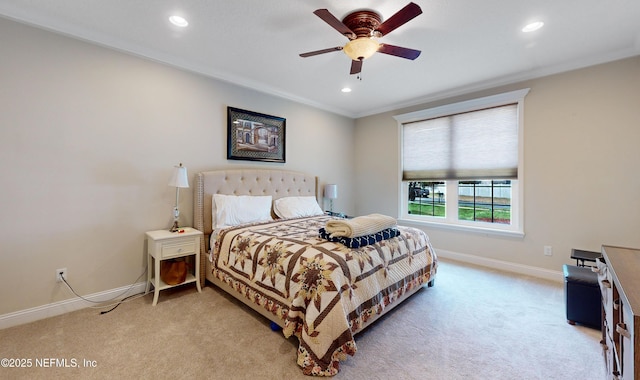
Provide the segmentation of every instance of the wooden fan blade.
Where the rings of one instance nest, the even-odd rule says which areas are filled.
[[[422,13],[421,7],[414,3],[410,3],[381,24],[376,30],[383,35],[387,35],[389,33]]]
[[[350,39],[355,39],[356,37],[355,33],[327,10],[328,9],[318,9],[312,13],[316,15],[332,27],[343,35]]]
[[[338,51],[342,50],[344,48],[342,46],[338,46],[338,47],[331,48],[314,51],[309,52],[300,54],[301,57],[308,57],[317,55],[331,52]]]
[[[363,60],[352,60],[352,63],[350,73],[351,75],[360,73],[362,69]]]
[[[380,44],[378,52],[399,57],[414,60],[421,54],[421,51],[402,47],[386,44]]]

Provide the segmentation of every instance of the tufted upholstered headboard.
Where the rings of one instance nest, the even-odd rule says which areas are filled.
[[[274,200],[280,198],[288,196],[313,196],[318,197],[318,181],[317,177],[298,172],[273,169],[230,169],[201,172],[196,174],[195,180],[194,193],[193,227],[204,233],[204,238],[201,244],[201,251],[203,258],[208,251],[209,237],[212,231],[212,200],[213,194],[237,195],[271,195]],[[205,277],[201,273],[201,280]]]

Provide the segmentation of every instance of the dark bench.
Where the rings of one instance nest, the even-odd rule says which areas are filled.
[[[575,266],[565,264],[563,266],[566,313],[567,322],[572,325],[578,323],[583,325],[600,329],[601,325],[602,308],[601,293],[599,287],[597,274],[592,271],[590,267]]]

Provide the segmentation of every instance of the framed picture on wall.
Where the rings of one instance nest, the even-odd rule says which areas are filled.
[[[285,162],[285,139],[286,119],[281,117],[273,116],[231,107],[227,107],[228,124],[227,135],[227,159],[275,162]]]

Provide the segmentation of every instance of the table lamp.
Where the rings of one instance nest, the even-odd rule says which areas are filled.
[[[180,163],[179,166],[175,166],[170,179],[168,185],[176,188],[176,198],[175,205],[173,213],[174,220],[172,228],[170,230],[171,232],[175,232],[179,230],[178,222],[179,216],[179,211],[178,207],[179,201],[179,188],[189,188],[187,172],[187,168]]]
[[[326,184],[324,188],[324,197],[330,200],[330,210],[329,210],[332,215],[333,212],[333,200],[337,198],[337,185],[335,184]]]

